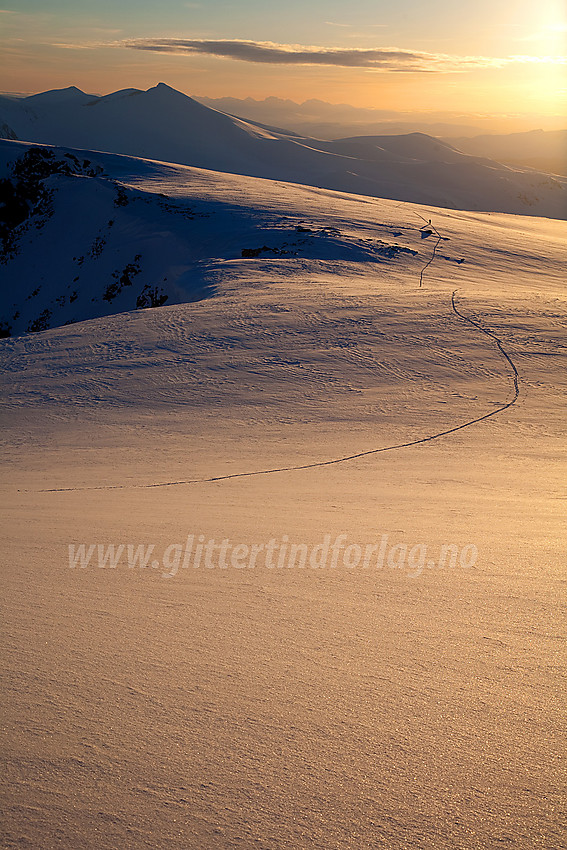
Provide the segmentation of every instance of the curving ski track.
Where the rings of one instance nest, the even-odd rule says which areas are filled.
[[[419,287],[422,288],[424,274],[427,269],[433,262],[436,256],[437,249],[440,244],[442,237],[435,226],[431,225],[431,219],[428,223],[425,218],[415,211],[414,214],[430,226],[432,231],[436,234],[437,240],[435,244],[430,258],[423,267],[420,272]]]
[[[397,450],[429,442],[457,432],[493,417],[512,407],[517,401],[520,393],[519,386],[519,373],[510,355],[505,351],[499,338],[492,332],[484,328],[477,322],[459,311],[455,303],[456,289],[451,296],[451,307],[456,316],[463,320],[494,341],[498,349],[511,367],[514,390],[513,398],[509,402],[490,412],[449,429],[412,441],[359,452],[351,455],[300,465],[242,472],[204,478],[170,481],[147,484],[113,485],[105,485],[86,487],[52,488],[35,492],[61,492],[95,490],[140,489],[219,482],[232,479],[312,469],[339,464],[380,453]],[[422,274],[433,259],[433,256],[430,261],[422,270]]]

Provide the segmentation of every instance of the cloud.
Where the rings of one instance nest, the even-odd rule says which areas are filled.
[[[510,57],[509,62],[539,64],[550,64],[567,65],[567,56],[544,56],[522,55],[514,55]]]
[[[355,29],[355,24],[342,23],[333,21],[324,21],[325,25],[329,26],[342,28],[349,29]],[[367,24],[365,29],[389,28],[389,24]],[[364,34],[367,35],[367,33]]]
[[[453,72],[466,71],[482,68],[497,68],[519,60],[516,56],[505,59],[473,56],[456,56],[423,52],[393,47],[369,49],[364,48],[312,47],[240,40],[217,40],[162,38],[136,38],[116,42],[114,46],[159,53],[213,56],[260,64],[331,66],[372,69],[393,72]],[[526,57],[522,57],[521,61],[526,61]]]
[[[88,43],[86,42],[82,43],[60,42],[50,42],[49,46],[54,48],[66,50],[90,50],[97,49],[103,46],[105,46],[98,43]]]

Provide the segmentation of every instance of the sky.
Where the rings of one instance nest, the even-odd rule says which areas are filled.
[[[563,0],[352,0],[207,0],[192,2],[181,0],[9,0],[0,6],[0,59],[4,91],[30,93],[74,85],[92,94],[102,94],[128,87],[147,88],[162,81],[192,96],[254,98],[276,96],[301,102],[311,98],[363,107],[414,112],[440,111],[497,115],[532,113],[551,116],[567,115],[567,7]]]

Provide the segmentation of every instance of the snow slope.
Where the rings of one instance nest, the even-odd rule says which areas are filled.
[[[62,166],[70,173],[52,173],[40,181],[47,196],[14,231],[15,235],[4,253],[0,308],[0,325],[4,334],[15,335],[134,309],[199,300],[217,292],[224,267],[245,271],[257,267],[258,261],[285,270],[312,260],[323,268],[337,262],[356,270],[372,269],[382,276],[417,275],[430,256],[437,236],[423,237],[424,218],[415,213],[409,226],[399,229],[385,222],[378,227],[367,224],[361,230],[343,216],[333,225],[314,211],[330,202],[356,204],[356,197],[278,182],[278,202],[273,202],[274,182],[113,155],[57,149],[43,149],[53,171]],[[21,142],[0,141],[0,173],[11,175],[11,164],[38,150]],[[437,262],[450,271],[462,262],[470,262],[465,245],[455,252],[449,242]],[[362,207],[380,203],[366,199]],[[289,207],[281,199],[292,197]]]
[[[565,224],[547,219],[446,210],[120,157],[87,155],[110,176],[61,175],[53,177],[56,215],[63,214],[75,191],[85,220],[49,231],[59,253],[49,256],[43,229],[28,234],[48,269],[52,296],[66,293],[73,241],[85,246],[85,281],[74,307],[113,311],[127,302],[88,302],[109,284],[95,269],[122,270],[134,251],[144,255],[129,291],[156,279],[144,270],[167,268],[184,298],[206,284],[209,298],[108,315],[0,341],[3,406],[2,686],[0,692],[5,763],[1,778],[3,847],[109,848],[216,848],[446,850],[560,848],[566,831],[561,806],[565,775],[559,755],[565,748],[564,505],[565,290],[564,285]],[[167,547],[188,541],[315,546],[343,534],[351,556],[387,536],[390,553],[382,568],[343,560],[334,567],[203,566],[166,570]],[[154,545],[156,567],[69,566],[68,545]],[[438,566],[442,544],[477,548],[475,565]],[[111,209],[116,221],[100,255],[87,260],[86,248]],[[400,554],[422,543],[428,550],[422,571],[410,570]],[[292,238],[298,254],[272,253]],[[419,227],[431,218],[435,232],[422,238]],[[119,183],[129,204],[113,205]],[[171,211],[188,209],[208,215],[185,218]],[[189,270],[170,270],[187,253]],[[241,248],[270,250],[242,258]],[[12,276],[12,290],[31,283]]]
[[[41,94],[20,100],[0,97],[0,123],[5,137],[88,150],[102,150],[219,171],[318,186],[340,191],[461,209],[472,209],[563,218],[567,215],[567,193],[564,179],[513,167],[458,152],[448,144],[419,133],[403,136],[363,137],[356,143],[340,140],[333,142],[312,139],[229,116],[204,105],[162,83],[146,91],[130,89],[93,99],[75,88]]]

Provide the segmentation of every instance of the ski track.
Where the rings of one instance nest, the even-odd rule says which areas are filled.
[[[432,254],[429,260],[423,267],[420,272],[419,288],[421,288],[423,284],[423,280],[424,274],[427,269],[433,262],[436,256],[437,249],[439,245],[442,240],[442,237],[435,226],[431,225],[430,222],[426,222],[426,219],[418,213],[413,213],[420,218],[430,226],[432,231],[436,234],[437,240],[434,246]],[[454,308],[454,301],[453,303],[453,310]]]
[[[426,443],[457,432],[493,417],[512,407],[517,402],[520,393],[519,384],[519,374],[516,366],[511,357],[505,350],[500,339],[491,331],[484,328],[480,323],[460,312],[455,303],[455,296],[458,290],[454,290],[451,297],[451,308],[455,315],[494,341],[497,347],[511,368],[514,394],[511,400],[493,411],[449,429],[409,442],[372,449],[341,457],[299,465],[233,473],[205,478],[160,482],[147,484],[113,485],[104,485],[89,487],[51,488],[31,492],[71,492],[97,490],[142,489],[210,483],[240,478],[268,475],[279,473],[300,471],[340,464],[381,453],[405,448]],[[422,270],[420,278],[420,287],[424,270],[430,265],[435,256],[436,244],[432,257]],[[438,245],[442,239],[439,235]]]

